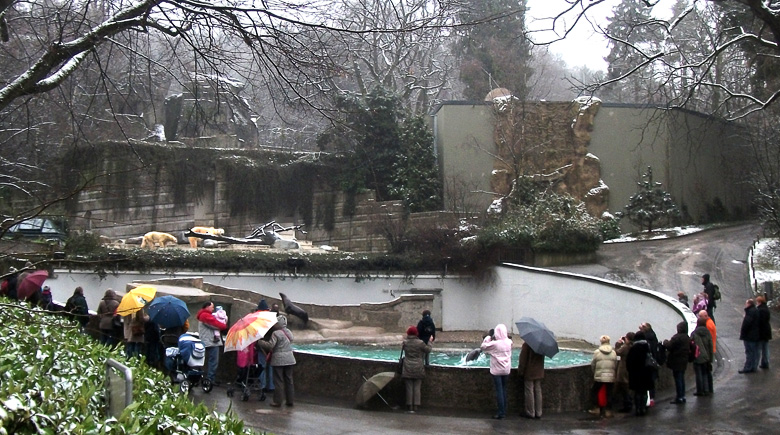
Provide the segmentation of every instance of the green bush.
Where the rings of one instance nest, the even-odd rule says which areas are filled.
[[[612,215],[604,215],[598,223],[599,232],[603,240],[609,240],[617,238],[621,236],[620,221],[619,217]]]
[[[515,204],[499,218],[493,220],[479,235],[479,243],[487,249],[504,248],[529,248],[537,252],[577,253],[596,251],[602,240],[599,231],[598,220],[589,214],[582,203],[570,196],[547,191],[538,193],[533,200]]]
[[[147,366],[139,359],[125,360],[120,350],[114,350],[99,344],[90,337],[79,333],[77,324],[72,323],[63,316],[49,315],[38,309],[31,310],[1,298],[0,323],[4,326],[0,330],[0,434],[215,434],[252,434],[236,416],[219,414],[210,410],[204,404],[194,404],[185,396],[172,389],[170,383],[162,373]],[[132,368],[134,381],[133,402],[118,419],[107,416],[104,385],[105,379],[105,362],[108,357],[120,361]]]

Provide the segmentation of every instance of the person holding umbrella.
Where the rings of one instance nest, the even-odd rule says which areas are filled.
[[[293,336],[291,332],[287,327],[286,317],[278,316],[276,324],[272,327],[270,336],[267,340],[263,339],[256,342],[262,349],[271,354],[268,364],[274,368],[273,372],[275,387],[273,394],[273,399],[270,406],[275,407],[281,407],[283,396],[288,407],[294,406],[294,393],[293,370],[296,363],[292,347]]]
[[[504,324],[498,324],[489,334],[485,336],[480,347],[483,352],[490,356],[490,373],[493,378],[495,388],[498,411],[493,417],[495,419],[502,419],[506,417],[507,394],[507,383],[511,367],[512,340],[508,338],[507,329]]]
[[[527,317],[522,317],[515,324],[521,337],[524,342],[520,352],[518,371],[524,382],[524,391],[525,411],[522,417],[540,419],[542,415],[542,397],[541,382],[544,377],[544,356],[552,358],[560,351],[554,334],[545,324],[533,318]]]

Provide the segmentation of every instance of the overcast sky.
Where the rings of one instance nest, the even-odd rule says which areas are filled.
[[[560,54],[570,67],[584,65],[594,70],[606,70],[606,63],[603,59],[608,53],[607,41],[601,36],[594,34],[593,27],[598,25],[607,26],[606,18],[611,16],[613,7],[621,2],[619,0],[607,0],[595,6],[589,11],[588,15],[590,22],[581,20],[565,40],[557,42],[551,45],[551,51]],[[565,0],[527,0],[528,11],[526,17],[527,26],[529,30],[537,30],[548,29],[552,28],[552,23],[548,18],[556,16],[568,6]],[[561,35],[565,32],[565,28],[574,24],[576,13],[571,13],[556,24],[556,30]],[[547,42],[557,38],[554,32],[534,32],[531,37],[537,42]]]

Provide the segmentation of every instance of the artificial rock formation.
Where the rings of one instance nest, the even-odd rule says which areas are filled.
[[[599,159],[588,152],[593,123],[601,104],[597,98],[583,97],[569,103],[523,102],[513,97],[500,97],[493,100],[495,117],[494,139],[497,149],[491,181],[491,190],[504,197],[510,193],[513,181],[520,177],[527,177],[537,182],[550,184],[556,192],[568,194],[584,202],[589,212],[598,218],[607,210],[609,189],[602,181]]]

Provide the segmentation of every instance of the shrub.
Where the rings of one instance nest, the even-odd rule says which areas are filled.
[[[139,358],[125,361],[122,353],[99,344],[90,337],[78,332],[78,326],[61,316],[51,315],[37,309],[32,310],[2,298],[0,315],[0,372],[0,434],[74,434],[96,433],[107,434],[144,433],[153,434],[251,434],[234,415],[221,415],[210,410],[203,404],[193,404],[188,397],[174,391],[162,373],[147,366]],[[106,416],[104,389],[106,358],[118,360],[132,368],[134,380],[133,402],[118,419]]]
[[[486,227],[479,235],[480,244],[488,249],[501,248],[529,248],[539,252],[582,253],[595,251],[602,241],[599,231],[598,221],[588,213],[583,204],[572,197],[551,192],[540,192],[535,195],[535,200],[518,203]]]

